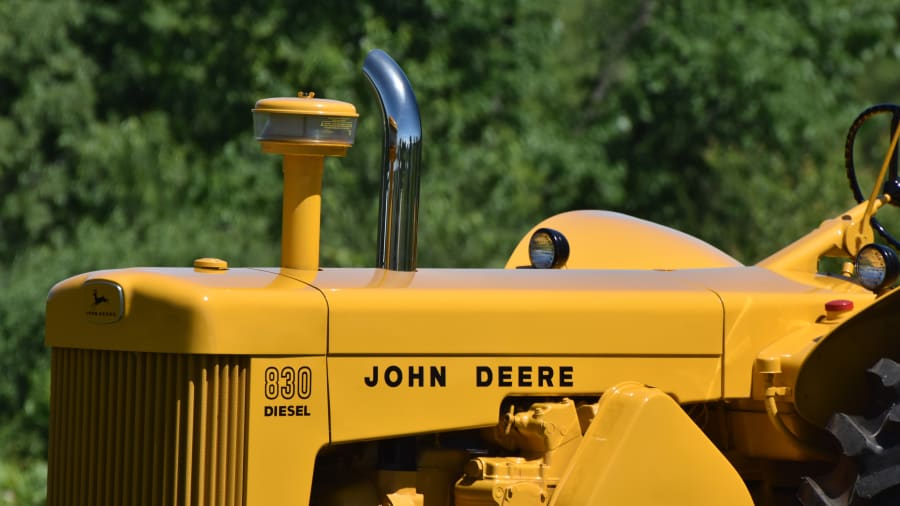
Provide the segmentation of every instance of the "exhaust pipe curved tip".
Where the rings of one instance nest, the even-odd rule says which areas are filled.
[[[382,183],[379,214],[378,247],[376,267],[398,271],[412,271],[416,270],[417,226],[422,148],[422,134],[419,110],[414,93],[407,77],[398,64],[384,51],[375,49],[369,53],[364,62],[363,71],[376,93],[383,116],[384,139],[382,157]]]

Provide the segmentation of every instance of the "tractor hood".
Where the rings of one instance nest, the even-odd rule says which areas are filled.
[[[807,355],[799,370],[796,383],[795,402],[797,412],[806,420],[823,427],[834,412],[862,413],[869,403],[866,371],[882,357],[900,361],[900,324],[900,288],[895,288],[859,313],[841,324],[820,340],[818,345]]]
[[[46,338],[48,346],[175,353],[364,355],[492,355],[497,354],[560,355],[720,356],[722,349],[723,308],[717,295],[704,287],[693,285],[666,271],[576,271],[423,269],[412,273],[379,269],[328,269],[316,272],[291,269],[136,268],[101,271],[75,276],[56,285],[48,296]],[[672,329],[685,329],[677,339],[672,339]],[[654,318],[646,318],[650,307]]]
[[[721,355],[722,348],[723,307],[718,297],[711,290],[684,282],[668,271],[548,271],[525,269],[421,269],[413,273],[378,269],[338,269],[321,271],[312,282],[327,297],[329,309],[329,354],[376,355],[482,355],[505,354],[549,355],[572,354],[595,355]],[[677,339],[671,339],[673,328],[688,330]]]
[[[76,276],[56,284],[48,296],[46,322],[46,342],[49,346],[94,349],[169,353],[273,355],[322,355],[326,352],[327,308],[321,293],[302,281],[302,271],[293,271],[294,278],[253,269],[220,269],[213,260],[208,266],[191,269],[140,268],[100,271]]]

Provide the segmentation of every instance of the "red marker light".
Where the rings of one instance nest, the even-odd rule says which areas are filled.
[[[842,312],[851,311],[854,307],[853,302],[849,300],[839,299],[826,302],[825,307],[826,312]]]
[[[843,299],[839,299],[826,302],[825,305],[826,314],[825,319],[829,321],[834,321],[839,320],[845,315],[843,314],[853,310],[854,306],[852,301]]]

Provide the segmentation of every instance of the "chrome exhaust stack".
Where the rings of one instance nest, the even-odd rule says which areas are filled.
[[[384,138],[382,158],[382,184],[379,214],[378,249],[375,267],[398,271],[416,271],[417,223],[422,147],[422,134],[419,110],[413,90],[406,76],[398,64],[384,51],[373,49],[364,60],[363,71],[375,91],[382,111]]]

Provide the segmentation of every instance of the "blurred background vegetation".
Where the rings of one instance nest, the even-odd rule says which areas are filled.
[[[262,155],[252,137],[250,109],[257,99],[315,89],[318,96],[354,102],[362,116],[356,144],[345,160],[328,160],[324,184],[322,265],[367,266],[374,264],[381,136],[378,106],[359,69],[369,49],[385,48],[405,69],[417,93],[426,135],[420,213],[419,266],[501,266],[520,237],[541,218],[573,208],[612,209],[656,221],[702,237],[745,262],[753,263],[852,203],[842,169],[843,137],[856,114],[872,103],[897,101],[900,1],[600,0],[316,0],[273,2],[254,0],[152,0],[148,1],[4,0],[0,3],[0,438],[0,504],[41,504],[44,496],[50,357],[42,342],[44,298],[54,282],[83,271],[138,265],[188,266],[198,256],[218,256],[237,266],[278,264],[281,180],[279,157]],[[871,135],[872,168],[887,143],[887,125]]]

